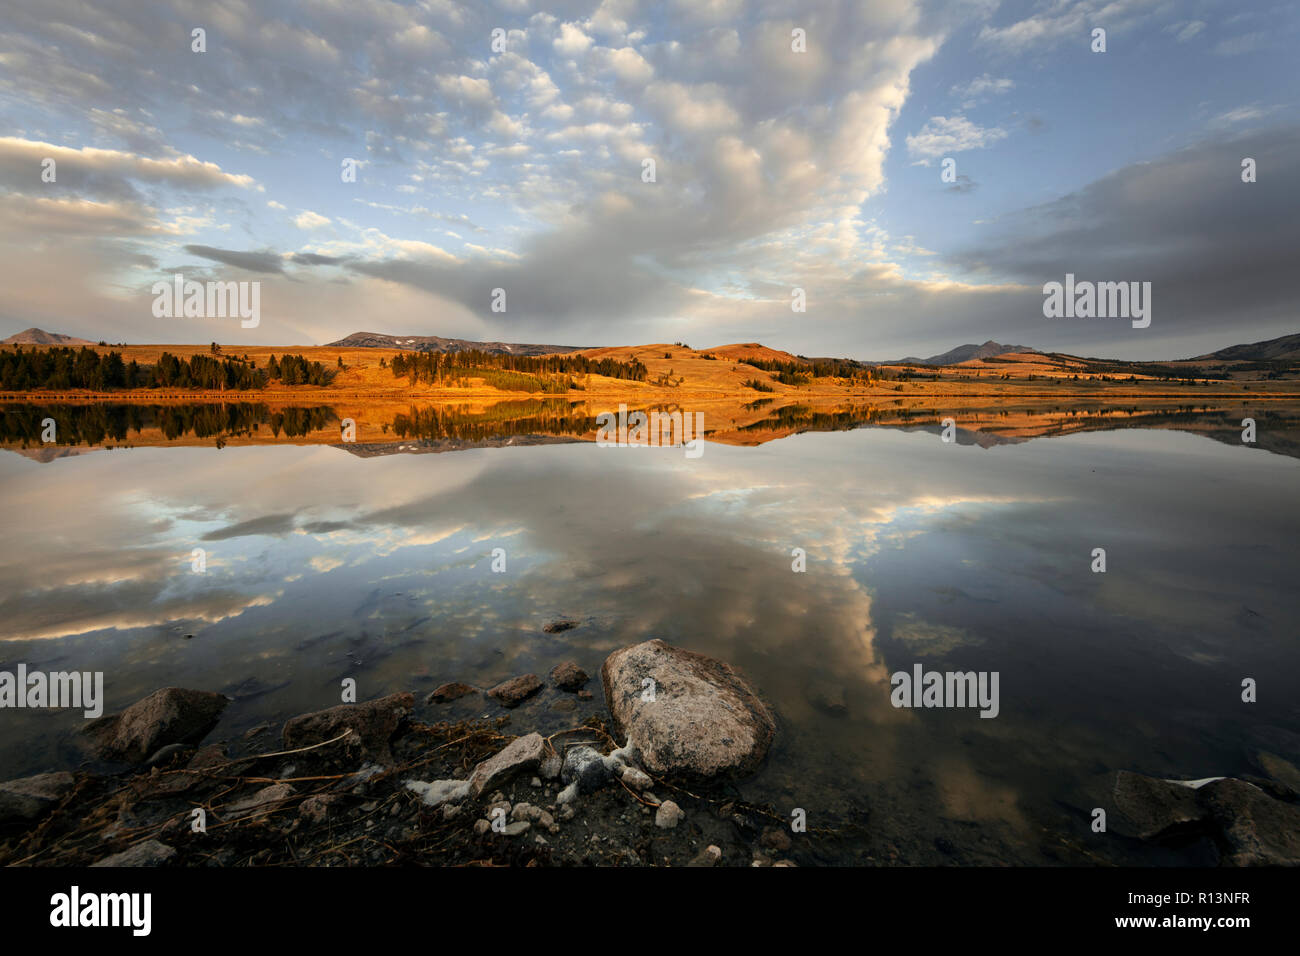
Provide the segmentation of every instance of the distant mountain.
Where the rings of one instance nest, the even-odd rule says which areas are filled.
[[[944,353],[926,358],[909,357],[893,362],[879,364],[918,364],[942,366],[957,364],[974,359],[986,359],[1009,353],[1035,353],[1039,350],[1027,346],[1005,345],[989,340],[981,345],[969,344],[959,346]]]
[[[13,335],[0,341],[0,345],[26,344],[39,345],[91,345],[96,344],[88,340],[57,333],[52,333],[33,327]]]
[[[1300,332],[1264,341],[1227,347],[1211,353],[1194,357],[1191,361],[1275,361],[1300,360]]]
[[[398,336],[367,332],[357,332],[335,342],[326,343],[330,347],[363,348],[384,348],[443,353],[478,350],[494,354],[510,354],[528,356],[581,351],[585,347],[494,342],[482,342],[434,336]]]

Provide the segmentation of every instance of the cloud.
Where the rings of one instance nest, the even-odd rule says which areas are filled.
[[[1185,43],[1201,33],[1207,25],[1204,21],[1194,20],[1190,21],[1181,21],[1166,27],[1165,31],[1173,34],[1177,43]]]
[[[1165,0],[1080,0],[1073,3],[1053,2],[1043,11],[1001,26],[985,25],[977,36],[980,42],[1009,53],[1045,52],[1063,43],[1072,42],[1087,50],[1092,29],[1098,27],[1105,28],[1109,34],[1120,33],[1159,13]]]
[[[561,25],[559,36],[553,42],[554,48],[564,56],[577,56],[587,51],[593,45],[593,40],[577,25],[570,23],[565,23]]]
[[[294,223],[299,229],[308,230],[320,228],[330,224],[331,220],[327,217],[321,215],[310,210],[305,210],[293,219]]]
[[[201,161],[190,155],[177,155],[162,159],[143,156],[128,152],[90,147],[74,148],[9,136],[0,138],[0,181],[13,189],[40,189],[43,163],[46,159],[54,159],[57,181],[66,187],[118,194],[134,191],[124,185],[129,180],[142,183],[161,184],[188,189],[209,190],[224,187],[247,188],[254,185],[252,176],[227,173],[214,163]]]
[[[967,268],[1036,285],[1060,279],[1068,272],[1094,281],[1151,281],[1154,306],[1152,325],[1143,336],[1149,356],[1167,352],[1159,343],[1199,336],[1202,341],[1230,343],[1243,323],[1277,334],[1294,331],[1294,250],[1300,247],[1300,221],[1293,213],[1300,203],[1300,127],[1282,127],[1223,140],[1207,141],[1148,162],[1129,165],[1070,194],[1003,219],[996,234],[957,257]],[[1241,157],[1252,157],[1268,174],[1255,183],[1241,182]],[[1126,328],[1077,330],[1074,334],[1132,341],[1133,334]],[[1040,312],[1026,314],[1020,335],[1041,324]]]
[[[987,98],[1008,93],[1015,87],[1014,82],[1008,78],[995,78],[987,72],[964,84],[956,84],[951,88],[951,92],[963,100],[962,107],[968,109]]]
[[[1213,51],[1216,55],[1225,56],[1235,56],[1255,51],[1263,45],[1266,39],[1266,34],[1262,32],[1255,32],[1225,39],[1214,45]]]
[[[972,123],[963,116],[958,115],[950,118],[942,116],[931,117],[917,134],[907,136],[906,143],[909,153],[920,158],[924,166],[936,158],[967,150],[983,148],[1007,136],[1006,131],[998,127],[982,128]]]
[[[282,260],[279,254],[269,251],[252,252],[229,250],[200,245],[185,245],[183,250],[193,255],[251,272],[271,274],[283,274]]]

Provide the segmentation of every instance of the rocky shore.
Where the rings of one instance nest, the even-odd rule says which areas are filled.
[[[911,817],[889,831],[885,820],[869,831],[865,814],[826,826],[799,826],[788,807],[757,806],[743,800],[738,785],[763,765],[779,728],[773,711],[737,671],[721,661],[653,640],[614,651],[599,670],[603,708],[578,662],[560,661],[545,676],[522,674],[485,689],[453,680],[418,698],[407,691],[287,719],[274,743],[271,724],[256,727],[236,740],[209,740],[232,699],[209,691],[166,687],[78,732],[87,759],[78,767],[0,783],[0,865],[39,866],[776,866],[927,861],[917,843],[902,859],[891,843]],[[1122,770],[1108,776],[1100,806],[1077,804],[1062,825],[1045,832],[1042,853],[1066,865],[1112,865],[1116,862],[1238,866],[1300,865],[1300,769],[1281,756],[1260,751],[1253,762],[1259,775],[1172,781]],[[574,725],[547,735],[514,725],[519,713],[573,714]],[[945,862],[1009,862],[996,853],[975,858],[946,838],[920,832]],[[1106,811],[1106,827],[1097,830],[1097,808]]]
[[[774,809],[741,802],[732,785],[761,766],[777,729],[772,712],[738,673],[722,662],[653,640],[611,653],[601,673],[609,720],[597,714],[558,734],[510,734],[511,710],[546,687],[590,701],[589,676],[573,661],[556,664],[545,680],[528,673],[484,690],[462,682],[443,684],[425,697],[421,713],[429,714],[471,694],[502,713],[485,719],[419,720],[411,692],[296,716],[283,725],[279,745],[265,752],[233,753],[243,742],[206,741],[230,701],[220,694],[181,688],[165,688],[80,731],[89,759],[82,767],[0,783],[0,864],[33,866],[474,865],[792,866],[817,862],[816,834],[797,832]]]

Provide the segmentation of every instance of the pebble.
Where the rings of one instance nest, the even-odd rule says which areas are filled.
[[[675,802],[666,800],[661,803],[656,811],[655,820],[656,827],[663,829],[675,828],[685,815]]]

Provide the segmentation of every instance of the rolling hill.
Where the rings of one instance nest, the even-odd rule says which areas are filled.
[[[1186,361],[1293,361],[1300,360],[1300,333],[1295,333],[1260,342],[1231,346],[1203,355],[1198,356]]]
[[[1009,353],[1037,353],[1036,349],[1027,346],[1005,345],[989,340],[980,345],[972,344],[962,345],[943,353],[926,358],[908,357],[892,362],[877,364],[916,364],[944,366],[957,364],[975,359],[986,359]]]
[[[30,344],[35,345],[91,345],[96,344],[88,340],[58,333],[50,333],[38,328],[33,327],[0,340],[0,345]]]

